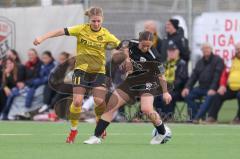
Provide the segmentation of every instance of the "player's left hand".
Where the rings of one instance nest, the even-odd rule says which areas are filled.
[[[168,92],[164,92],[166,93],[163,93],[163,100],[164,100],[166,104],[168,104],[172,101],[172,97]]]
[[[133,67],[131,62],[130,59],[125,59],[125,61],[120,65],[120,69],[125,71],[128,73],[126,74],[131,74],[133,71]]]

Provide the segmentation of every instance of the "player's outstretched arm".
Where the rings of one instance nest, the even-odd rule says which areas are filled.
[[[34,45],[38,45],[41,44],[41,43],[49,38],[56,37],[60,36],[65,35],[64,29],[59,29],[52,31],[48,32],[45,34],[36,38],[35,39],[33,43]]]

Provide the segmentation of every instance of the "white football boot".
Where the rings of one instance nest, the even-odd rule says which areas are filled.
[[[101,143],[101,139],[95,136],[91,136],[89,139],[84,141],[84,144],[100,144]]]
[[[170,140],[172,136],[172,134],[170,128],[165,125],[164,124],[165,128],[166,131],[164,135],[158,134],[157,130],[155,129],[154,129],[152,134],[153,136],[151,142],[150,140],[150,144],[154,145],[157,144],[163,144]]]

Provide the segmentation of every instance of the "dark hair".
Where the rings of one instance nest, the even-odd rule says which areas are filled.
[[[139,41],[147,40],[148,41],[153,41],[153,34],[151,32],[147,31],[142,31],[144,32],[140,32],[139,35]]]
[[[17,62],[15,63],[21,63],[21,61],[19,55],[17,51],[13,49],[10,49],[10,50],[16,57],[15,61]]]
[[[179,27],[179,20],[177,19],[172,19],[174,18],[170,19],[169,20],[169,21],[173,26],[177,31]]]
[[[52,60],[53,58],[52,53],[49,51],[45,51],[41,54],[49,56]]]
[[[7,69],[6,68],[7,62],[8,60],[12,62],[14,65],[13,72],[12,73],[14,81],[18,81],[17,80],[18,69],[16,60],[15,60],[11,58],[7,58],[4,64],[3,69],[4,70]],[[5,72],[5,70],[4,72],[3,70],[2,82],[4,84],[6,84],[6,80],[7,76]]]
[[[67,60],[70,56],[70,53],[63,51],[65,52],[61,52],[60,55],[63,55]]]

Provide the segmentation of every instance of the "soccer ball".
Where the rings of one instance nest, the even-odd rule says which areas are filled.
[[[161,143],[162,144],[166,143],[166,142],[170,141],[170,140],[172,137],[172,133],[170,128],[166,125],[164,125],[166,132],[166,136]],[[154,136],[158,135],[158,132],[156,128],[154,128],[152,132],[152,137],[154,137]]]

